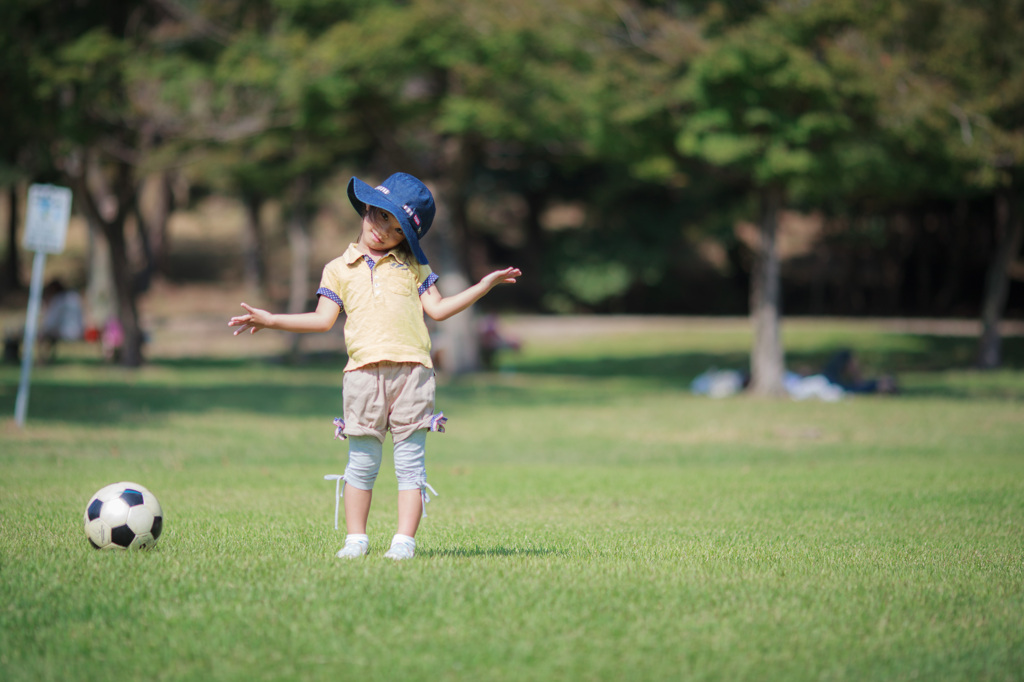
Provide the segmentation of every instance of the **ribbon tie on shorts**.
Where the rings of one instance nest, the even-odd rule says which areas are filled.
[[[433,415],[429,418],[428,427],[430,431],[444,433],[447,420],[442,411]],[[346,440],[347,436],[344,432],[346,424],[342,418],[334,418],[333,423],[335,427],[334,439]]]
[[[334,480],[336,483],[335,502],[334,525],[335,530],[338,530],[339,503],[343,496],[342,482],[344,481],[344,476],[336,474],[329,474],[324,476],[324,480]]]
[[[426,517],[426,505],[430,502],[430,498],[427,492],[428,488],[435,497],[439,495],[434,488],[424,480],[420,488],[422,504],[421,506],[422,510],[422,517]]]

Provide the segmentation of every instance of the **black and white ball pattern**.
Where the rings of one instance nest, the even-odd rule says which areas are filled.
[[[159,501],[147,488],[132,482],[120,482],[103,487],[90,500],[84,514],[85,532],[92,546],[98,549],[141,549],[154,547],[162,531],[163,513]]]

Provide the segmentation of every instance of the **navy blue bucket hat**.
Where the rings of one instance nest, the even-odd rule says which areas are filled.
[[[413,254],[419,263],[428,265],[428,260],[421,249],[419,241],[429,230],[435,215],[435,204],[431,192],[421,181],[409,174],[400,172],[392,175],[377,187],[373,187],[355,177],[351,178],[348,187],[348,196],[354,208],[362,215],[366,205],[377,207],[394,215],[401,225],[407,241]]]

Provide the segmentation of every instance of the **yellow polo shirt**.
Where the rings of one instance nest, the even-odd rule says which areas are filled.
[[[342,256],[325,265],[317,295],[326,296],[338,304],[347,315],[344,332],[349,358],[345,372],[382,361],[417,363],[432,369],[430,354],[431,345],[419,296],[438,279],[427,265],[420,264],[412,257],[394,249],[375,262],[366,257],[352,243]]]

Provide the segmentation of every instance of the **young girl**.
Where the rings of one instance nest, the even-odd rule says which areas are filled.
[[[439,322],[469,307],[498,284],[514,283],[522,271],[512,267],[490,273],[476,284],[452,296],[443,297],[436,287],[437,275],[432,272],[419,243],[432,224],[436,208],[431,193],[421,181],[406,173],[396,173],[375,188],[353,177],[348,186],[349,200],[363,218],[358,240],[324,268],[315,312],[296,314],[275,314],[241,303],[247,313],[230,318],[228,325],[238,327],[234,334],[270,329],[304,333],[329,331],[343,309],[347,314],[344,331],[349,357],[343,380],[344,420],[335,420],[343,437],[349,437],[349,461],[345,471],[344,505],[348,535],[338,558],[358,558],[367,554],[369,545],[366,529],[373,488],[381,463],[384,437],[391,430],[398,490],[398,527],[386,557],[398,560],[412,558],[426,494],[425,445],[427,430],[438,430],[444,419],[434,412],[435,383],[430,354],[430,341],[422,313]]]

